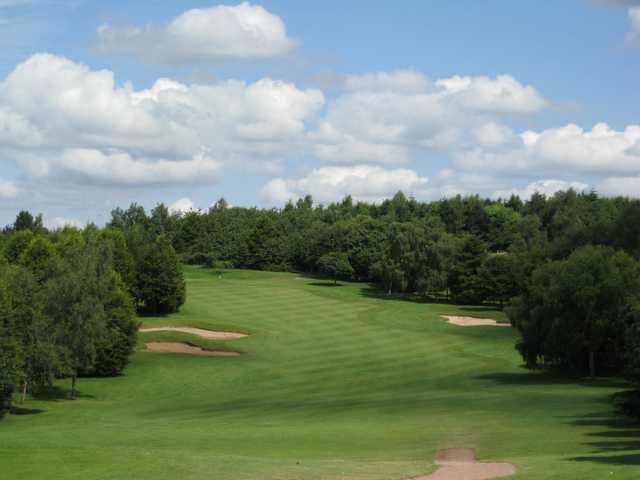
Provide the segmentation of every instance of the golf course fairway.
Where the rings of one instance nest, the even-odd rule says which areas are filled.
[[[144,327],[189,327],[246,334],[243,338],[212,340],[176,330],[140,333],[138,349],[124,375],[115,378],[78,380],[79,400],[69,401],[65,397],[68,381],[59,382],[60,392],[44,398],[32,398],[0,423],[0,478],[10,480],[36,479],[59,480],[206,480],[405,480],[435,472],[436,451],[449,448],[474,448],[479,462],[510,462],[518,470],[513,478],[538,480],[640,479],[640,428],[626,418],[617,416],[609,397],[624,386],[617,380],[576,381],[525,370],[514,346],[517,334],[511,328],[463,327],[447,323],[440,315],[474,316],[505,321],[504,314],[489,309],[425,303],[380,297],[364,283],[346,283],[339,285],[293,274],[231,270],[220,276],[212,270],[186,267],[187,301],[180,313],[162,318],[140,318]],[[146,342],[186,343],[209,350],[239,352],[240,356],[204,356],[144,351]]]

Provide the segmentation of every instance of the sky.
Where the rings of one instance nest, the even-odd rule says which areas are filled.
[[[379,202],[400,190],[420,200],[432,200],[459,194],[498,198],[516,194],[526,198],[536,191],[550,195],[562,189],[594,190],[603,195],[640,196],[640,0],[562,0],[545,2],[526,0],[387,1],[366,0],[307,2],[288,0],[234,3],[158,0],[0,0],[0,225],[9,224],[21,208],[43,214],[48,227],[108,222],[111,210],[135,202],[149,209],[162,201],[174,211],[205,209],[222,196],[234,206],[278,207],[309,193],[318,204],[336,201],[349,194],[358,200]]]

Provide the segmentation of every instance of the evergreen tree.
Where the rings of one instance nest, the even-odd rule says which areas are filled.
[[[141,312],[149,314],[164,314],[176,312],[185,301],[185,284],[179,261],[175,251],[166,237],[160,236],[144,249],[137,267],[136,278],[136,296]]]

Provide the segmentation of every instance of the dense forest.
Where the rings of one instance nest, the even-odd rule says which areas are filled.
[[[76,382],[80,376],[111,376],[119,374],[124,368],[135,346],[138,326],[135,312],[157,314],[175,312],[185,300],[185,288],[178,258],[168,239],[162,235],[127,239],[118,229],[89,226],[82,231],[70,227],[50,232],[43,227],[41,216],[33,217],[28,211],[19,212],[14,224],[5,229],[2,236],[2,254],[0,258],[0,415],[11,408],[12,394],[19,389],[23,402],[27,392],[38,393],[51,389],[55,378],[71,378],[70,399],[77,395]]]
[[[222,198],[207,210],[172,214],[162,203],[147,213],[139,204],[113,211],[110,222],[102,229],[91,225],[80,231],[69,228],[47,233],[40,218],[23,211],[1,237],[3,256],[0,281],[2,343],[2,387],[6,393],[18,387],[49,385],[54,375],[75,378],[81,374],[115,374],[122,370],[135,341],[134,311],[154,314],[175,311],[184,301],[185,290],[178,262],[216,268],[239,268],[301,272],[325,276],[335,281],[352,279],[377,284],[380,296],[411,297],[468,304],[493,304],[504,308],[521,337],[516,346],[528,368],[554,369],[570,375],[624,375],[640,387],[640,201],[623,198],[601,198],[595,193],[577,193],[571,190],[548,197],[536,193],[526,202],[515,196],[504,200],[486,200],[475,196],[457,197],[426,203],[399,194],[378,204],[354,202],[351,197],[329,205],[314,205],[311,196],[277,209],[230,207]]]

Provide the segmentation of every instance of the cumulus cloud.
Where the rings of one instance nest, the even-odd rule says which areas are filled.
[[[557,192],[572,189],[578,192],[583,192],[589,190],[589,185],[581,182],[570,182],[562,180],[549,179],[532,182],[523,188],[519,188],[504,190],[494,191],[493,198],[508,198],[512,195],[516,195],[523,199],[529,199],[535,193],[543,194],[547,196],[551,196]]]
[[[207,8],[199,8],[186,11],[163,26],[119,28],[106,24],[101,25],[97,31],[99,52],[108,53],[124,53],[135,54],[151,62],[170,64],[180,64],[198,62],[220,62],[266,58],[282,56],[291,52],[296,42],[287,35],[285,24],[280,17],[269,12],[261,6],[245,2],[235,6],[220,5]]]
[[[315,150],[318,157],[327,161],[399,163],[407,160],[409,148],[440,150],[450,148],[464,140],[469,129],[480,126],[498,117],[509,114],[531,114],[543,110],[549,103],[534,87],[524,85],[506,74],[495,78],[457,76],[432,82],[412,70],[346,77],[347,91],[329,104],[326,116],[312,136],[316,144]]]
[[[558,128],[547,129],[540,132],[526,131],[516,136],[513,132],[505,131],[504,143],[497,142],[492,145],[479,146],[454,154],[454,165],[464,170],[492,169],[497,172],[506,172],[524,174],[534,174],[538,172],[571,172],[575,174],[594,174],[631,173],[640,171],[640,125],[629,125],[622,131],[613,130],[606,123],[598,123],[589,132],[574,124]]]
[[[306,124],[324,104],[324,96],[319,90],[300,90],[290,83],[265,78],[250,84],[234,80],[202,85],[187,85],[168,79],[160,79],[148,90],[135,90],[132,85],[116,86],[112,71],[95,71],[64,58],[47,54],[38,54],[19,65],[0,84],[0,155],[13,158],[31,175],[45,176],[60,173],[66,179],[125,186],[212,182],[221,168],[254,163],[257,172],[278,161],[280,157],[295,153],[296,146],[305,138]]]
[[[185,197],[177,200],[170,205],[168,209],[171,214],[182,214],[190,212],[196,210],[193,201],[189,198]]]
[[[389,170],[376,166],[359,165],[347,167],[322,167],[313,170],[303,177],[295,179],[276,178],[267,183],[262,190],[263,197],[271,204],[283,204],[290,200],[300,198],[308,194],[318,201],[323,202],[337,201],[347,195],[351,195],[356,199],[366,201],[379,201],[393,195],[399,190],[417,195],[421,195],[428,183],[428,179],[420,176],[413,170],[405,169],[397,169]]]

